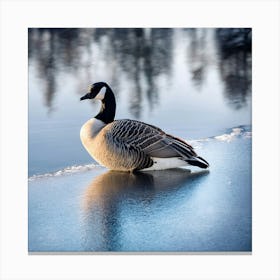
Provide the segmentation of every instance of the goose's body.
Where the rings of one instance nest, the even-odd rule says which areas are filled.
[[[156,127],[139,121],[126,119],[120,120],[114,120],[115,112],[115,99],[112,91],[108,85],[104,83],[97,83],[92,85],[88,94],[81,98],[81,100],[94,98],[102,100],[102,106],[101,110],[97,116],[87,121],[82,127],[80,133],[81,140],[85,148],[92,157],[99,163],[112,170],[128,171],[141,170],[159,170],[180,167],[180,166],[193,165],[203,168],[207,168],[209,163],[197,155],[191,146],[184,141],[178,138],[165,133],[160,129]]]

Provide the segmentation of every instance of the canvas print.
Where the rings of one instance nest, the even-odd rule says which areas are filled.
[[[30,253],[84,252],[97,253],[103,252],[130,253],[209,253],[252,252],[252,124],[251,120],[252,92],[252,30],[247,28],[28,28],[28,69],[29,75],[28,134],[28,249]]]

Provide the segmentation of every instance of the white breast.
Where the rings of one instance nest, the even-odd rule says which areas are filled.
[[[90,139],[94,138],[106,124],[100,120],[93,118],[89,120],[81,127],[80,134],[81,141],[83,142]]]

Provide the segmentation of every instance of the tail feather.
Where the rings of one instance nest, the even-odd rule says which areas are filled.
[[[190,164],[194,166],[197,166],[201,168],[207,168],[209,167],[209,163],[201,157],[199,156],[195,157],[191,158],[193,159],[186,159],[185,161]]]
[[[172,137],[172,140],[170,146],[181,156],[183,160],[191,165],[200,167],[201,168],[207,168],[209,167],[209,163],[204,159],[196,154],[196,153],[191,145],[190,145],[186,142],[178,138],[174,137]]]

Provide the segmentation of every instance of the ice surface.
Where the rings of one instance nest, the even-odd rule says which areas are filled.
[[[86,166],[66,169],[61,172],[29,178],[29,252],[95,252],[106,251],[129,252],[201,252],[252,251],[251,167],[251,133],[244,126],[230,131],[222,137],[213,137],[192,142],[197,152],[210,163],[210,168],[207,172],[194,168],[188,169],[179,169],[133,174],[118,172],[111,172],[100,166]]]

